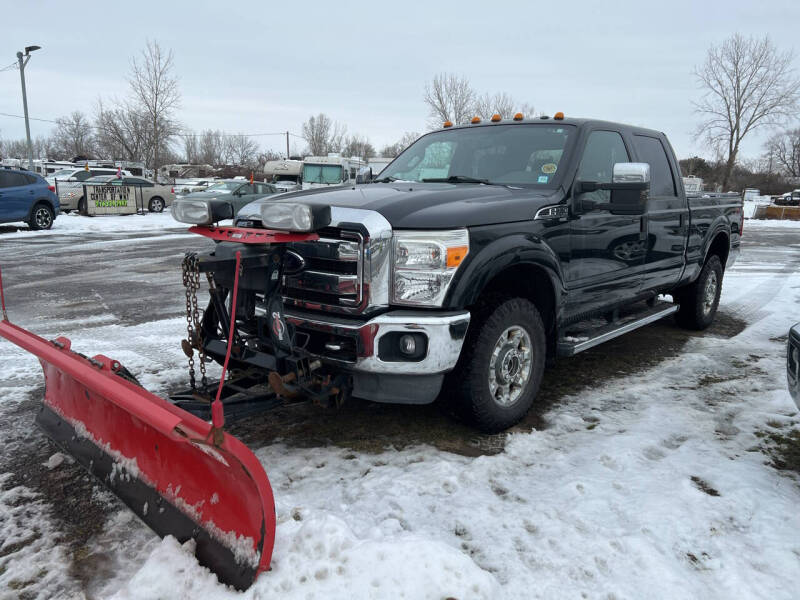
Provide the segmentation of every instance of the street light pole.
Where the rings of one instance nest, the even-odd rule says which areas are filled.
[[[34,51],[40,48],[39,46],[29,46],[25,48],[25,55],[21,52],[17,52],[16,56],[18,57],[21,82],[23,103],[27,143],[28,162],[30,171],[34,171],[33,160],[33,152],[30,131],[25,80],[24,71],[25,67],[30,59],[30,52]]]

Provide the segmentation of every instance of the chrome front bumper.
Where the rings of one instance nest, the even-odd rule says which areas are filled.
[[[453,369],[460,355],[470,319],[469,311],[435,313],[404,310],[397,310],[380,315],[362,323],[358,323],[334,317],[321,317],[286,311],[285,318],[292,325],[324,334],[357,340],[355,360],[343,360],[336,357],[334,352],[316,354],[322,360],[340,364],[357,372],[420,375],[442,374]],[[392,332],[424,334],[427,338],[427,351],[420,360],[382,360],[378,351],[382,337]]]

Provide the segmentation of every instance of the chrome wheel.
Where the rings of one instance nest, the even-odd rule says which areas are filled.
[[[711,313],[716,299],[718,284],[718,280],[716,272],[711,270],[704,286],[702,306],[703,314],[705,317]]]
[[[33,218],[37,229],[48,229],[52,224],[53,219],[50,210],[44,206],[40,206],[35,210]]]
[[[513,326],[506,329],[500,336],[495,345],[490,358],[488,380],[490,393],[495,402],[500,406],[507,407],[516,403],[530,378],[532,367],[532,348],[530,334],[523,328],[519,326]]]

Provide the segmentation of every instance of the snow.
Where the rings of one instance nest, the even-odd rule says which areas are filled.
[[[143,215],[108,216],[88,217],[74,213],[58,214],[50,230],[31,231],[25,223],[5,224],[1,227],[20,226],[19,231],[2,233],[0,239],[49,236],[62,234],[71,235],[83,235],[89,232],[101,232],[106,233],[144,231],[155,231],[172,229],[183,230],[188,229],[189,225],[176,221],[168,210],[162,213],[147,213]]]
[[[328,446],[302,448],[276,443],[253,449],[269,476],[275,493],[278,524],[272,566],[243,594],[223,585],[192,556],[192,544],[157,538],[124,511],[114,513],[93,545],[113,562],[115,575],[94,596],[124,600],[167,597],[216,599],[459,598],[793,598],[800,569],[800,481],[769,466],[756,433],[800,425],[800,417],[785,388],[785,332],[800,316],[800,254],[787,255],[785,264],[774,263],[776,251],[752,247],[725,277],[722,304],[725,314],[746,323],[744,330],[730,338],[707,334],[690,337],[680,354],[634,376],[604,379],[601,385],[564,398],[546,410],[542,430],[512,430],[501,454],[471,458],[423,446],[370,453]],[[144,387],[161,394],[185,378],[185,360],[175,341],[185,335],[185,320],[173,318],[127,326],[108,320],[88,329],[71,322],[74,349],[113,356],[138,375]],[[48,542],[56,533],[42,498],[23,487],[8,488],[0,481],[0,550],[36,531],[41,537],[0,561],[0,586],[47,571],[40,588],[55,596],[60,584],[69,580],[69,561],[62,546]],[[3,403],[20,402],[41,383],[39,362],[7,343],[0,343]],[[748,221],[744,230],[777,227],[800,228],[800,222]],[[63,332],[65,322],[45,322],[46,338]]]
[[[734,268],[726,277],[723,301],[735,310],[759,288],[769,294],[753,323],[734,338],[693,337],[682,354],[638,376],[613,381],[579,396],[566,398],[548,413],[546,430],[512,433],[503,454],[470,459],[425,447],[352,457],[350,450],[328,448],[296,449],[276,444],[256,450],[275,488],[279,523],[272,567],[242,597],[321,598],[395,598],[648,597],[791,598],[795,594],[800,562],[800,492],[797,479],[783,476],[767,465],[754,434],[776,420],[797,425],[799,416],[785,389],[784,342],[776,341],[798,317],[800,274],[777,277]],[[177,585],[186,585],[186,597],[232,598],[240,595],[221,585],[172,539],[164,539],[114,598],[129,599],[167,595]]]
[[[758,229],[769,229],[773,228],[786,229],[800,229],[800,220],[792,220],[784,219],[786,220],[763,219],[746,219],[744,230],[746,235],[747,230],[751,228]]]

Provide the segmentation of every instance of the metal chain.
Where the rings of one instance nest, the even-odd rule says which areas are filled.
[[[182,275],[183,285],[185,289],[186,303],[187,339],[188,343],[184,349],[188,357],[189,376],[191,389],[195,390],[196,386],[193,350],[195,335],[194,325],[192,317],[192,299],[194,295],[192,273],[196,259],[196,254],[188,252],[184,256],[182,263]]]
[[[186,353],[188,357],[190,385],[192,389],[196,390],[196,379],[194,366],[193,349],[197,349],[199,356],[199,368],[201,375],[201,385],[204,392],[208,391],[208,384],[205,364],[206,360],[205,353],[202,343],[200,333],[202,329],[197,293],[200,287],[199,259],[195,252],[186,253],[182,262],[183,283],[186,295],[186,311],[188,346]]]

